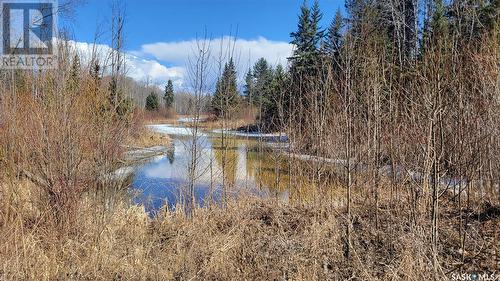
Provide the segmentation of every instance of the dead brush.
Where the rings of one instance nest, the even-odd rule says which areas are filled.
[[[352,254],[350,260],[345,257],[344,210],[336,206],[300,204],[285,204],[270,200],[250,197],[243,199],[229,201],[226,209],[214,205],[209,208],[197,208],[188,219],[180,209],[161,211],[156,218],[149,217],[142,207],[130,206],[122,199],[117,199],[112,210],[95,195],[83,196],[79,204],[73,230],[62,232],[58,226],[45,219],[44,202],[31,192],[20,194],[19,200],[13,200],[11,207],[18,211],[11,214],[10,223],[0,226],[0,277],[6,280],[52,280],[56,279],[93,280],[123,279],[128,280],[233,280],[237,279],[284,280],[344,280],[352,278],[366,280],[428,280],[434,276],[429,241],[425,225],[412,226],[404,221],[408,214],[404,212],[397,216],[389,212],[380,212],[378,229],[370,209],[362,205],[353,205],[353,219]],[[459,257],[450,250],[459,248],[459,242],[449,238],[450,245],[443,245],[440,251],[443,269],[459,262]],[[453,218],[443,216],[442,235],[455,235],[457,231]],[[475,236],[476,241],[488,247],[495,247],[493,232],[488,235]],[[488,268],[493,266],[486,255],[479,255],[480,261],[465,268]],[[498,221],[498,217],[485,222],[480,228],[489,224],[490,231]],[[441,272],[438,279],[446,280],[445,273]],[[33,184],[27,184],[24,189],[33,189]],[[471,253],[478,249],[470,248]]]

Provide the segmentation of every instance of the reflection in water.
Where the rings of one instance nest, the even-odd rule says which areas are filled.
[[[215,202],[220,202],[221,198],[249,193],[264,196],[270,196],[284,200],[303,200],[305,194],[310,194],[312,183],[300,176],[290,176],[288,163],[279,155],[257,141],[229,138],[221,139],[220,135],[214,136],[204,135],[197,140],[199,152],[196,160],[195,183],[195,199],[197,205],[204,205],[210,202],[210,198]],[[190,150],[193,144],[191,137],[184,135],[173,135],[173,146],[167,155],[159,157],[139,168],[135,175],[132,185],[139,195],[136,199],[136,203],[144,204],[149,212],[156,210],[166,205],[173,209],[179,201],[181,191],[186,189],[188,184],[188,168],[190,161]]]
[[[222,180],[221,186],[230,189],[234,187],[236,183],[237,176],[237,169],[240,163],[238,161],[240,154],[239,148],[236,139],[232,138],[225,138],[223,142],[221,138],[213,138],[212,141],[212,148],[215,158],[217,165],[221,169],[218,169],[221,174],[220,176]]]
[[[175,157],[175,146],[173,146],[167,151],[166,156],[168,159],[170,164],[172,165],[174,163]]]

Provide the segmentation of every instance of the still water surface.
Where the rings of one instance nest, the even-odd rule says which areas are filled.
[[[261,196],[272,196],[287,200],[289,195],[287,187],[288,182],[282,158],[268,147],[268,143],[239,136],[225,137],[224,142],[220,134],[200,131],[197,140],[197,145],[195,181],[195,200],[198,205],[204,205],[211,200],[218,203],[222,195],[222,186],[226,187],[228,196],[239,196],[246,194],[251,194]],[[137,194],[136,203],[145,204],[147,211],[155,211],[166,204],[172,209],[179,201],[181,191],[186,189],[188,182],[188,168],[192,158],[193,139],[190,129],[183,127],[176,127],[169,125],[154,125],[149,128],[160,133],[169,134],[173,140],[169,151],[166,155],[157,157],[137,169],[134,175],[132,186]]]

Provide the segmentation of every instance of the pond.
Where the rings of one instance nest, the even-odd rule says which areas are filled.
[[[134,203],[143,204],[149,212],[157,210],[166,204],[170,208],[174,208],[190,183],[189,170],[194,156],[195,167],[194,178],[194,187],[196,204],[202,206],[212,202],[220,202],[222,196],[241,196],[247,194],[259,196],[273,196],[287,201],[289,196],[286,166],[283,161],[283,157],[269,148],[272,141],[276,146],[276,141],[285,140],[275,135],[264,135],[260,136],[253,134],[249,135],[239,134],[227,134],[223,138],[220,131],[199,131],[194,139],[190,128],[167,125],[154,125],[149,127],[153,131],[170,135],[172,142],[170,149],[165,155],[154,158],[137,169],[134,175],[132,186],[137,195]],[[192,152],[196,147],[196,153]]]
[[[307,201],[323,199],[335,200],[340,205],[345,204],[342,183],[342,176],[345,172],[346,160],[318,157],[296,154],[287,155],[288,140],[283,136],[275,134],[258,134],[233,132],[211,131],[200,130],[194,139],[191,129],[187,127],[167,125],[151,125],[150,129],[159,133],[168,134],[172,139],[171,147],[165,155],[157,157],[137,168],[133,176],[132,189],[135,194],[135,203],[145,205],[147,212],[153,212],[166,205],[172,209],[180,202],[181,195],[185,194],[190,182],[188,178],[194,178],[194,194],[196,205],[203,206],[211,202],[218,203],[225,197],[234,197],[251,195],[274,198],[285,201]],[[465,180],[443,177],[438,183],[440,187],[454,190],[465,185]],[[396,166],[396,177],[418,181],[423,178],[420,173],[407,170],[400,166]],[[367,171],[367,164],[357,163],[354,167],[359,175],[359,180],[362,181]],[[389,177],[392,175],[392,167],[388,165],[380,168],[380,175]],[[320,166],[327,178],[320,181],[313,179]],[[193,158],[196,167],[192,177],[188,174]],[[196,148],[196,153],[191,152]]]

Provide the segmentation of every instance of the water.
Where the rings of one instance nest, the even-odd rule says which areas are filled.
[[[219,202],[225,189],[228,196],[239,196],[246,194],[261,196],[275,196],[285,200],[289,197],[286,185],[286,172],[281,170],[283,165],[281,157],[268,148],[265,143],[253,140],[239,138],[235,136],[224,138],[224,144],[220,134],[200,131],[197,138],[196,145],[197,151],[196,155],[195,186],[195,199],[197,204],[202,206],[210,202]],[[166,204],[171,208],[175,208],[181,197],[182,191],[185,191],[189,183],[188,168],[193,158],[192,149],[195,143],[190,129],[183,127],[176,127],[168,125],[154,125],[149,128],[160,133],[169,134],[172,138],[172,147],[167,155],[154,158],[148,163],[138,168],[135,173],[132,185],[137,194],[136,203],[145,205],[149,212],[157,210]]]
[[[305,155],[291,155],[298,161],[299,167],[292,172],[288,170],[286,155],[278,153],[270,147],[286,147],[286,138],[276,135],[233,133],[227,134],[223,142],[220,131],[200,131],[197,135],[196,147],[197,145],[195,180],[195,199],[197,204],[202,206],[210,202],[220,202],[224,194],[229,197],[250,195],[265,196],[272,196],[282,200],[310,200],[314,198],[329,196],[331,200],[342,200],[343,196],[338,180],[335,176],[325,190],[320,187],[308,177],[296,171],[311,171],[302,169],[310,164],[318,163],[330,165],[332,169],[328,171],[331,175],[343,175],[346,161],[341,159],[330,159]],[[186,192],[189,181],[188,171],[192,158],[192,150],[194,143],[191,129],[184,127],[176,127],[169,125],[153,125],[149,128],[160,133],[169,134],[172,138],[172,148],[167,155],[155,158],[146,164],[138,168],[134,175],[132,186],[137,195],[134,203],[143,204],[150,213],[166,205],[173,209],[179,201],[182,191]],[[444,188],[452,188],[463,187],[467,183],[463,180],[443,178],[438,184]],[[421,180],[422,175],[417,172],[410,171],[398,166],[396,172],[398,178],[406,177],[415,180]],[[382,176],[391,176],[391,166],[381,167],[380,172]],[[356,167],[357,171],[363,174],[367,169],[367,165],[359,162]],[[285,143],[275,143],[280,141]]]

